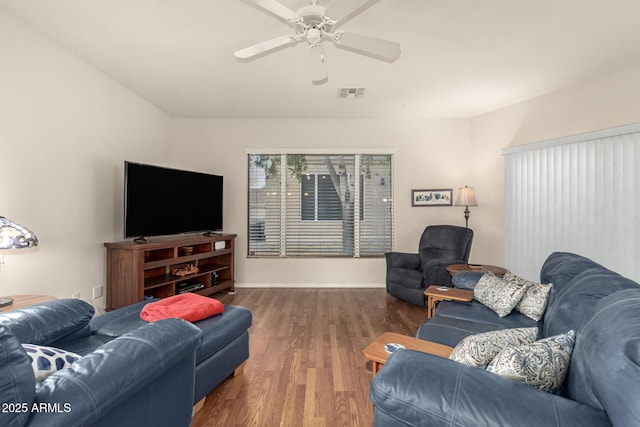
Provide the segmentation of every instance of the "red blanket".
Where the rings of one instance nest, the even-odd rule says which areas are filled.
[[[150,303],[144,306],[140,314],[140,318],[145,321],[152,322],[169,318],[180,318],[190,322],[194,322],[214,315],[223,313],[224,309],[224,305],[218,300],[193,293],[185,293],[179,295],[171,296],[156,302]]]

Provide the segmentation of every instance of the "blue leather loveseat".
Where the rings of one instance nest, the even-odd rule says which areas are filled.
[[[608,426],[627,427],[640,425],[640,285],[580,255],[557,252],[548,257],[541,270],[541,283],[554,283],[543,318],[538,323],[515,311],[502,318],[480,303],[440,302],[434,316],[419,327],[418,338],[453,346],[468,335],[508,328],[538,326],[541,338],[575,330],[576,338],[568,372],[561,390],[553,394],[474,366],[470,366],[448,359],[408,350],[395,352],[372,381],[369,395],[375,405],[375,426],[519,426],[576,426]]]

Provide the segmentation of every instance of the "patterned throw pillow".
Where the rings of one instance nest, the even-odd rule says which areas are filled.
[[[489,272],[484,274],[479,280],[474,289],[474,299],[486,306],[490,308],[501,317],[508,315],[520,301],[528,287],[513,283],[508,281]]]
[[[449,358],[456,361],[469,365],[484,368],[490,363],[497,354],[505,348],[530,344],[536,340],[538,332],[538,328],[532,327],[530,328],[516,328],[494,331],[472,335],[465,338],[456,345]]]
[[[510,272],[504,274],[504,279],[512,283],[527,287],[526,291],[519,303],[516,305],[515,309],[533,320],[538,321],[542,318],[545,310],[549,294],[553,284],[544,284],[533,282],[515,275]]]
[[[487,367],[488,371],[531,385],[548,392],[556,392],[561,386],[567,373],[575,341],[575,334],[573,330],[567,333],[546,338],[527,345],[504,349],[497,355]]]
[[[36,381],[41,381],[57,371],[69,365],[82,357],[77,354],[63,350],[51,347],[28,344],[22,344],[22,346],[31,360],[31,364],[35,375]]]

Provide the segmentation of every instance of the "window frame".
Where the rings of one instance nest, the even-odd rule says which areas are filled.
[[[275,159],[281,170],[287,172],[282,174],[283,179],[278,182],[270,182],[272,194],[274,188],[279,188],[280,209],[271,220],[277,227],[271,233],[272,241],[276,247],[278,238],[273,235],[280,233],[279,250],[273,247],[265,252],[261,251],[260,243],[264,238],[254,240],[251,236],[252,206],[248,196],[248,210],[247,227],[249,232],[247,251],[247,258],[309,258],[338,257],[342,258],[383,257],[385,252],[393,251],[394,233],[393,215],[394,207],[393,201],[394,163],[395,150],[330,150],[329,152],[316,150],[306,151],[246,149],[250,181],[252,165],[251,158],[256,156]],[[303,175],[315,175],[314,192],[318,191],[318,177],[330,173],[318,172],[317,167],[320,163],[318,157],[331,156],[337,166],[336,159],[345,158],[350,165],[346,174],[348,181],[344,181],[352,193],[352,205],[347,218],[323,219],[318,217],[317,193],[314,197],[314,219],[302,219],[302,188],[300,183],[300,194],[291,196],[292,177],[289,167],[295,166],[288,163],[287,158],[295,160],[301,156],[308,156],[312,166]],[[288,191],[289,197],[298,197],[299,223],[324,223],[347,224],[352,221],[353,233],[339,225],[343,231],[341,239],[342,255],[335,245],[333,253],[314,253],[314,248],[307,254],[296,248],[296,226],[290,224],[292,211],[288,209],[292,199],[285,199]],[[313,232],[306,230],[303,236],[313,247],[316,243]],[[317,238],[322,240],[324,231],[320,225]],[[370,168],[375,169],[375,177],[371,177]],[[366,193],[369,185],[374,193]],[[251,181],[246,187],[251,191]],[[277,210],[278,203],[271,204]],[[359,179],[353,180],[357,172]],[[380,183],[380,187],[375,185],[376,181]],[[301,184],[300,175],[296,175]],[[365,216],[365,208],[369,212]],[[361,163],[366,158],[366,164]],[[280,225],[279,231],[277,225],[278,221]],[[359,250],[362,245],[364,250]]]

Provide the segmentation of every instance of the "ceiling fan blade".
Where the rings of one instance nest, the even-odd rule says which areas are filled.
[[[266,41],[262,42],[238,51],[234,52],[234,56],[238,59],[243,60],[255,59],[257,57],[265,55],[285,46],[294,44],[296,41],[292,36],[282,36]]]
[[[312,79],[312,84],[316,85],[320,85],[328,82],[328,76],[325,55],[321,44],[309,46],[309,60],[310,68]]]
[[[242,0],[245,2],[254,5],[270,14],[287,22],[297,20],[301,18],[298,15],[287,7],[275,0]]]
[[[388,62],[393,62],[400,56],[401,50],[399,43],[389,41],[347,32],[343,32],[335,44],[339,48],[343,48],[367,56]]]
[[[335,0],[332,4],[325,9],[325,16],[336,22],[336,27],[343,24],[379,1],[380,0]]]

